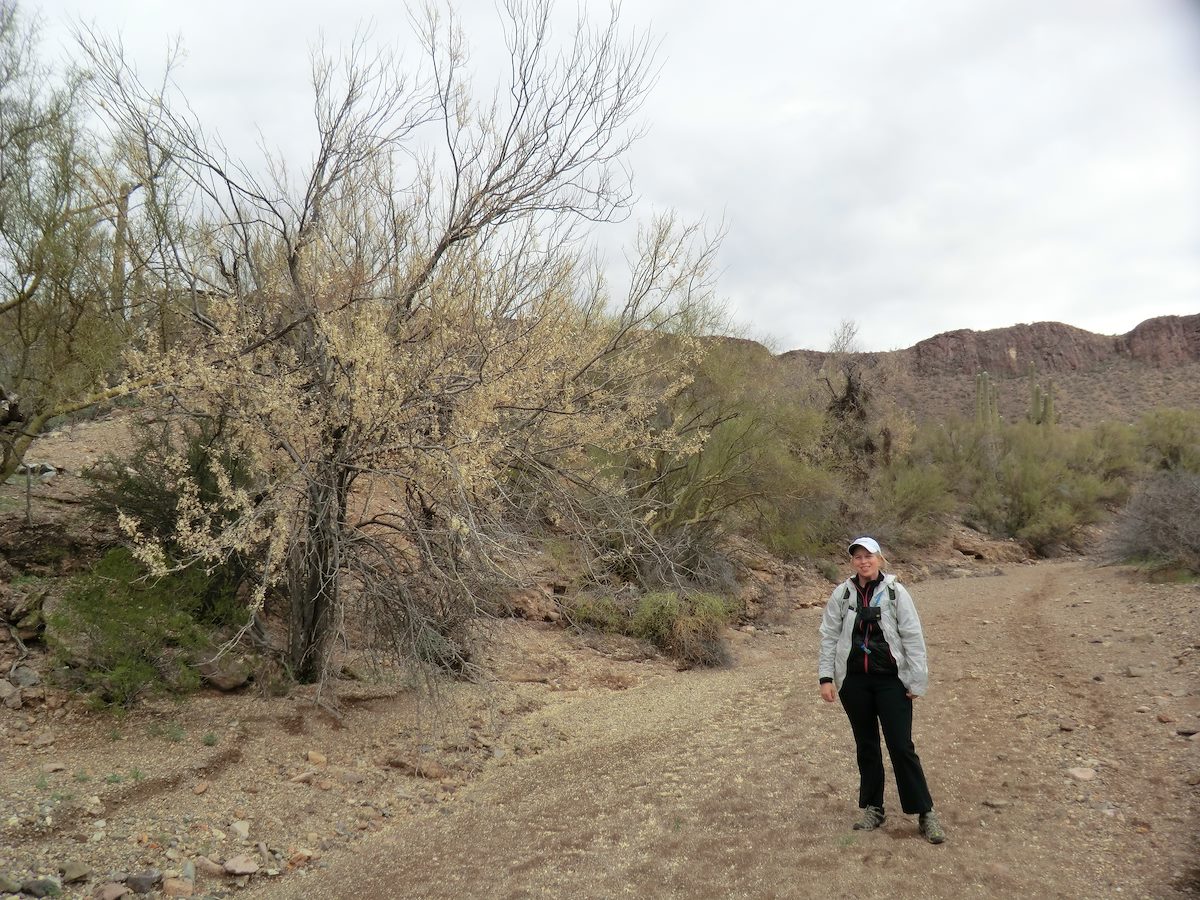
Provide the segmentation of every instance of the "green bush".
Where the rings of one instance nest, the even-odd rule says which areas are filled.
[[[1001,536],[1016,537],[1028,543],[1035,552],[1046,554],[1059,547],[1073,545],[1082,527],[1096,522],[1125,498],[1138,462],[1134,434],[1126,427],[1104,423],[1090,429],[1045,428],[1026,422],[983,427],[959,422],[922,432],[912,463],[913,469],[935,468],[964,504],[964,519],[969,525]],[[919,475],[911,493],[919,498],[937,482],[929,473]]]
[[[674,591],[658,591],[631,598],[625,604],[611,596],[592,597],[577,596],[566,604],[570,619],[577,625],[635,637],[653,644],[665,653],[689,665],[711,666],[728,663],[729,653],[723,630],[735,621],[738,613],[736,604],[716,594],[698,592],[682,594]]]
[[[594,597],[581,595],[576,597],[566,605],[570,619],[576,624],[607,632],[621,633],[625,630],[628,616],[611,596]]]
[[[636,637],[647,640],[661,648],[666,649],[670,640],[675,621],[683,614],[683,603],[677,593],[664,591],[644,594],[635,605],[629,631]]]
[[[690,598],[691,609],[680,616],[676,621],[669,648],[674,656],[692,665],[709,666],[726,665],[729,661],[729,649],[724,634],[725,627],[734,623],[738,613],[737,605],[726,598],[711,594],[697,594]]]
[[[199,686],[199,677],[188,661],[211,646],[208,630],[199,620],[199,613],[209,605],[211,594],[209,581],[203,573],[189,569],[150,582],[143,567],[125,548],[107,552],[90,574],[76,578],[48,619],[47,639],[62,666],[60,670],[68,684],[90,693],[101,705],[130,706],[140,695],[159,692],[185,693]]]
[[[1171,408],[1157,408],[1145,414],[1139,422],[1138,430],[1142,440],[1144,456],[1151,469],[1158,470],[1200,473],[1200,411]]]
[[[881,471],[877,477],[872,496],[874,516],[881,524],[879,531],[891,535],[895,540],[916,546],[927,546],[945,532],[945,518],[954,508],[955,503],[944,476],[938,469],[929,466],[909,464],[893,464]]]
[[[176,545],[175,534],[181,491],[169,460],[180,454],[185,462],[185,476],[198,487],[198,499],[205,508],[220,510],[207,525],[214,534],[237,516],[234,510],[221,510],[217,474],[220,470],[235,488],[248,488],[251,480],[247,467],[225,444],[222,417],[175,426],[168,422],[159,426],[141,425],[133,452],[127,458],[107,457],[85,474],[94,489],[87,502],[93,514],[111,523],[121,512],[137,520],[143,534],[159,542],[172,562],[189,555]],[[202,591],[195,613],[205,621],[215,625],[242,625],[246,620],[246,609],[237,600],[237,589],[252,566],[251,560],[244,554],[233,554],[208,567],[208,573],[189,583]]]
[[[770,489],[763,489],[768,498],[760,508],[758,517],[749,530],[775,553],[787,556],[817,557],[839,545],[845,534],[847,488],[834,473],[800,460],[791,460],[777,462]]]
[[[714,666],[726,664],[729,659],[729,649],[724,637],[724,628],[735,620],[737,611],[733,603],[717,595],[701,593],[682,596],[673,592],[657,592],[643,596],[635,609],[631,624],[632,634],[650,641],[665,652],[689,665]]]

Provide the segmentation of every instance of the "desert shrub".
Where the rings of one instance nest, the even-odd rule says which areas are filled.
[[[726,664],[730,655],[723,630],[736,620],[738,610],[735,603],[717,594],[698,592],[656,591],[639,595],[613,596],[576,596],[566,603],[569,618],[577,625],[635,637],[653,644],[665,653],[689,665],[714,666]]]
[[[701,593],[682,595],[672,592],[655,592],[643,596],[635,608],[631,623],[631,631],[635,636],[648,640],[674,657],[690,665],[713,666],[728,663],[729,652],[722,630],[736,618],[736,608],[732,603],[717,595]]]
[[[1081,527],[1097,522],[1126,495],[1136,460],[1131,434],[1119,426],[1103,425],[1089,430],[1039,426],[1026,422],[984,425],[959,422],[922,432],[912,464],[935,467],[962,500],[966,524],[999,535],[1019,538],[1043,555],[1060,546],[1073,546]]]
[[[630,624],[630,631],[635,636],[649,641],[664,649],[669,642],[675,621],[683,614],[683,603],[677,593],[666,591],[648,593],[642,596],[635,606]]]
[[[1083,432],[1081,438],[1077,443],[1075,464],[1078,468],[1091,471],[1102,479],[1128,479],[1135,475],[1139,468],[1139,438],[1137,430],[1132,426],[1117,422],[1103,421]]]
[[[801,460],[791,459],[787,464],[779,463],[777,473],[789,473],[779,479],[785,485],[768,495],[768,499],[761,507],[750,531],[774,552],[787,556],[818,557],[840,543],[846,530],[846,500],[848,489],[834,472]]]
[[[946,479],[938,469],[924,465],[895,464],[880,471],[877,475],[871,497],[874,516],[881,526],[875,531],[890,535],[892,540],[916,546],[927,546],[945,531],[945,516],[951,512],[955,504],[953,494],[949,491]]]
[[[715,666],[728,664],[730,655],[727,641],[724,636],[724,629],[736,619],[737,609],[733,603],[722,597],[712,594],[698,594],[690,598],[690,603],[685,603],[682,614],[676,618],[666,649],[675,657],[690,665]]]
[[[1142,441],[1144,458],[1152,470],[1180,470],[1190,472],[1200,472],[1200,411],[1171,408],[1157,408],[1145,414],[1138,423],[1138,431]]]
[[[237,489],[249,488],[250,478],[245,465],[223,445],[223,419],[219,417],[183,423],[144,424],[138,429],[136,445],[127,459],[109,455],[85,474],[93,488],[87,504],[94,515],[111,522],[124,515],[137,522],[141,534],[162,546],[171,562],[188,555],[177,543],[180,509],[198,499],[200,508],[218,511],[201,527],[212,533],[236,519],[236,511],[219,507],[222,480]],[[218,560],[209,560],[205,574],[194,576],[201,593],[195,613],[211,624],[240,624],[246,620],[245,605],[238,602],[238,588],[252,565],[247,553],[231,553]],[[196,485],[195,497],[184,498],[180,485],[185,483]]]
[[[1195,513],[1200,507],[1200,473],[1184,471],[1163,471],[1150,476],[1140,487],[1124,510],[1118,515],[1106,545],[1106,551],[1110,559],[1148,563],[1154,568],[1181,567],[1200,576],[1200,520]]]
[[[990,507],[978,506],[981,518],[989,524],[991,531],[1025,540],[1036,552],[1044,554],[1059,545],[1069,545],[1079,527],[1096,519],[1100,510],[1087,503],[1088,491],[1076,490],[1075,480],[1077,473],[1071,471],[1066,462],[1069,440],[1060,430],[1043,428],[1027,423],[1019,423],[1004,430],[1000,463],[990,474],[995,490],[986,495],[996,503]]]
[[[577,625],[589,627],[603,632],[622,633],[626,632],[629,616],[627,612],[612,596],[592,596],[580,594],[564,603],[568,618]]]
[[[1083,523],[1069,505],[1063,502],[1055,502],[1041,506],[1031,512],[1016,531],[1015,536],[1027,542],[1036,552],[1044,554],[1057,546],[1069,544],[1078,529]]]
[[[99,703],[119,707],[128,706],[143,694],[157,692],[184,693],[199,686],[199,678],[189,659],[211,646],[208,629],[198,622],[197,615],[207,602],[209,584],[203,572],[186,570],[154,580],[147,579],[144,567],[124,548],[109,551],[90,573],[76,578],[55,609],[47,615],[47,641],[61,665],[60,672],[68,684],[92,695]]]

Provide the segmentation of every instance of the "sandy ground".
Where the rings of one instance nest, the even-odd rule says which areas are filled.
[[[815,670],[819,608],[799,608],[815,596],[780,598],[767,627],[733,634],[735,664],[728,669],[684,671],[628,642],[511,620],[494,624],[482,683],[441,685],[436,696],[397,688],[398,675],[385,671],[335,685],[332,696],[296,688],[284,697],[203,692],[183,703],[152,700],[121,716],[97,713],[50,688],[44,701],[0,712],[0,878],[60,873],[70,863],[83,875],[63,895],[86,898],[113,876],[155,869],[171,876],[199,860],[250,856],[260,871],[245,879],[198,873],[195,896],[264,898],[955,897],[1200,897],[1200,741],[1191,735],[1200,725],[1200,586],[1146,584],[1128,571],[1074,561],[1004,566],[991,576],[924,580],[911,584],[931,647],[931,691],[917,705],[914,737],[950,840],[937,848],[924,843],[888,785],[889,822],[879,833],[853,833],[857,779],[850,731],[840,707],[819,702]],[[54,461],[68,471],[84,467],[97,452],[81,431],[58,436]],[[74,520],[77,498],[66,482],[45,486],[47,509]],[[20,492],[10,485],[0,498],[14,515],[23,504]]]
[[[926,582],[914,587],[929,638],[933,689],[918,705],[915,738],[950,840],[937,848],[923,842],[889,786],[890,822],[878,833],[851,831],[856,783],[852,741],[840,706],[819,703],[815,689],[816,610],[799,610],[787,634],[738,634],[737,666],[723,671],[647,674],[628,690],[593,697],[550,691],[529,722],[557,739],[538,756],[493,762],[452,803],[426,809],[365,840],[354,852],[252,891],[262,897],[822,897],[1171,897],[1200,895],[1197,855],[1200,743],[1179,733],[1200,726],[1200,643],[1192,616],[1200,596],[1196,586],[1147,586],[1118,571],[1076,562],[1014,567],[995,577]],[[1068,773],[1071,768],[1096,773],[1086,782]]]

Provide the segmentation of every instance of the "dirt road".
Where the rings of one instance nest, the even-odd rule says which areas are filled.
[[[781,633],[737,634],[737,664],[728,670],[644,674],[631,689],[599,695],[550,691],[526,724],[547,736],[545,751],[525,758],[503,757],[493,762],[453,800],[410,815],[314,869],[251,887],[245,895],[276,898],[795,897],[1179,897],[1200,895],[1197,834],[1200,806],[1200,743],[1185,734],[1200,725],[1200,590],[1195,586],[1146,586],[1119,571],[1075,562],[1012,567],[993,577],[925,581],[913,586],[930,647],[931,691],[918,702],[914,737],[950,840],[937,848],[922,841],[888,785],[889,822],[879,833],[852,832],[857,781],[850,732],[840,707],[818,701],[815,673],[817,610],[797,610]]]

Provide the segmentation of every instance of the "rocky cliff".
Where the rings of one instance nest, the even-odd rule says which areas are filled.
[[[898,353],[906,358],[907,368],[916,376],[947,375],[973,375],[981,370],[998,375],[1021,375],[1027,373],[1031,362],[1039,373],[1047,375],[1093,370],[1127,358],[1156,368],[1200,361],[1200,314],[1189,316],[1164,316],[1145,321],[1123,336],[1103,336],[1057,322],[1024,324],[981,332],[961,330],[939,334]]]
[[[1184,316],[1164,316],[1146,320],[1122,336],[1099,335],[1061,323],[1045,322],[984,331],[960,330],[942,333],[903,350],[862,354],[869,364],[887,361],[891,370],[904,376],[891,386],[901,402],[921,420],[974,415],[975,374],[985,370],[995,377],[1003,416],[1021,417],[1028,401],[1028,376],[1031,364],[1039,382],[1054,382],[1057,410],[1061,422],[1076,424],[1101,418],[1133,420],[1151,406],[1168,405],[1189,408],[1200,407],[1200,314]],[[828,354],[798,349],[778,356],[780,363],[799,372],[819,370]]]

